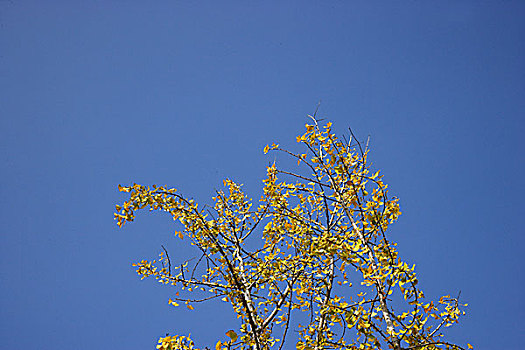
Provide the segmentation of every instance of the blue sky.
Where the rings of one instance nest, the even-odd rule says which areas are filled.
[[[130,263],[158,255],[164,243],[176,258],[188,254],[187,248],[174,238],[169,216],[141,214],[135,223],[118,230],[113,220],[114,205],[126,198],[116,190],[119,183],[168,184],[206,204],[226,176],[240,182],[251,196],[258,197],[265,167],[274,157],[262,154],[263,146],[274,141],[291,148],[320,99],[320,116],[332,121],[337,132],[344,133],[349,125],[362,139],[370,135],[373,165],[382,171],[393,195],[400,197],[403,215],[390,232],[406,261],[416,264],[421,284],[428,297],[459,293],[470,306],[460,325],[450,330],[450,339],[464,345],[468,340],[478,349],[519,349],[523,347],[524,290],[523,258],[524,174],[525,48],[525,3],[517,1],[366,2],[362,1],[243,1],[157,1],[152,4],[136,1],[0,1],[0,39],[1,273],[1,347],[5,349],[151,349],[163,333],[191,333],[200,345],[211,345],[237,324],[226,305],[205,305],[192,312],[167,306],[172,290],[138,278]]]

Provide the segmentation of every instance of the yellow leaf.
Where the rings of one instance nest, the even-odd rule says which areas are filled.
[[[182,232],[178,231],[176,231],[177,234],[180,239],[183,239],[184,236],[183,236]]]
[[[222,341],[221,343],[220,339],[216,344],[215,347],[216,350],[221,350]]]
[[[229,330],[226,334],[232,341],[233,342],[235,342],[237,340],[238,336],[233,330]]]
[[[130,188],[122,186],[119,183],[118,188],[118,190],[122,192],[130,192]]]
[[[471,344],[467,343],[468,350],[469,349],[473,349],[473,346]]]
[[[187,303],[187,308],[191,310],[194,310],[194,307],[192,305],[188,304]]]
[[[263,152],[265,153],[263,154],[267,154],[269,150],[269,146],[267,144],[264,148]]]

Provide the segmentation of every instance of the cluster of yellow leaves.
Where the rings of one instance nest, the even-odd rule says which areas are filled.
[[[171,336],[161,337],[158,342],[159,343],[156,348],[162,350],[200,350],[194,347],[194,342],[190,338],[190,336],[182,336],[177,335]]]
[[[176,286],[178,290],[168,303],[177,307],[183,301],[189,309],[193,309],[192,304],[217,298],[230,303],[240,322],[240,337],[233,331],[228,331],[229,342],[217,341],[216,349],[246,349],[263,350],[282,347],[291,327],[300,335],[295,347],[300,350],[321,349],[400,349],[404,347],[432,349],[462,348],[442,340],[441,328],[456,323],[461,313],[457,298],[443,297],[437,302],[426,302],[422,291],[418,289],[415,269],[399,258],[395,245],[387,239],[386,230],[400,215],[398,199],[389,197],[387,187],[379,171],[371,172],[368,160],[368,150],[354,140],[341,142],[331,130],[331,122],[321,128],[314,118],[314,124],[306,126],[306,132],[296,138],[305,147],[306,153],[295,153],[282,149],[276,144],[264,147],[264,152],[275,151],[283,152],[296,159],[306,170],[294,172],[277,168],[275,164],[268,167],[262,195],[257,206],[245,195],[240,185],[230,180],[224,180],[225,190],[218,191],[213,198],[213,210],[209,210],[178,194],[176,189],[144,185],[119,186],[120,191],[129,193],[129,199],[116,209],[115,218],[119,226],[135,219],[135,211],[146,208],[168,212],[184,229],[175,233],[179,238],[188,237],[202,254],[191,267],[188,262],[172,265],[168,255],[162,252],[158,261],[142,261],[136,264],[138,274],[143,278],[152,276],[161,283]],[[193,349],[193,343],[187,336],[161,337],[158,349]],[[292,310],[302,311],[301,323],[292,321]],[[396,298],[396,309],[405,307],[404,311],[394,313],[391,303]],[[254,248],[262,237],[263,243]]]
[[[155,347],[160,350],[200,350],[195,347],[194,341],[192,340],[190,336],[186,336],[174,335],[176,336],[171,336],[161,337],[158,341],[158,345]],[[229,330],[225,335],[231,340],[227,341],[218,341],[215,346],[215,350],[227,350],[231,349],[232,345],[238,340],[238,336],[233,330]]]

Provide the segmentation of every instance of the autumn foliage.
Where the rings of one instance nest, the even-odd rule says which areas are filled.
[[[185,238],[200,250],[200,255],[190,262],[172,262],[164,249],[157,260],[136,262],[137,272],[142,278],[151,277],[176,289],[169,303],[175,306],[182,304],[191,309],[198,303],[217,299],[229,302],[240,323],[228,327],[224,338],[208,346],[217,349],[249,349],[256,350],[279,349],[464,349],[444,339],[443,330],[457,322],[462,312],[457,297],[444,296],[434,301],[426,300],[423,291],[419,289],[415,269],[400,258],[395,245],[387,236],[388,228],[401,214],[397,198],[388,196],[388,187],[379,171],[370,170],[368,146],[359,144],[354,137],[339,140],[331,129],[331,123],[321,126],[314,117],[304,133],[296,138],[305,152],[295,153],[275,145],[265,147],[264,152],[275,151],[284,153],[297,161],[297,170],[282,169],[274,164],[268,167],[261,198],[255,203],[245,195],[240,185],[230,180],[224,180],[225,189],[216,192],[211,206],[202,206],[178,193],[176,189],[158,186],[119,186],[120,191],[129,193],[129,199],[117,207],[115,217],[119,226],[134,220],[136,210],[145,209],[165,211],[183,226],[176,236]],[[157,349],[197,349],[190,336],[178,335],[161,337]]]

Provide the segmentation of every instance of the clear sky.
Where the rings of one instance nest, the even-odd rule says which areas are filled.
[[[174,228],[166,215],[139,215],[136,222],[119,231],[113,220],[114,205],[126,198],[116,190],[119,183],[167,184],[205,204],[227,176],[242,184],[251,197],[258,197],[266,166],[275,156],[262,154],[263,146],[274,141],[291,148],[320,99],[320,116],[332,121],[336,131],[343,134],[349,125],[362,139],[370,135],[374,166],[383,171],[392,195],[400,196],[403,215],[390,232],[406,261],[416,264],[421,284],[428,297],[460,293],[469,308],[460,325],[450,330],[450,339],[464,345],[468,340],[478,349],[523,349],[525,308],[523,204],[525,83],[525,1],[154,1],[41,1],[5,0],[0,2],[0,117],[1,197],[0,344],[1,349],[154,349],[157,338],[166,333],[191,333],[200,345],[213,345],[229,329],[238,327],[226,305],[206,305],[191,311],[168,306],[171,289],[137,277],[130,263],[156,257],[164,243],[175,259],[188,253],[186,245],[173,238]]]

